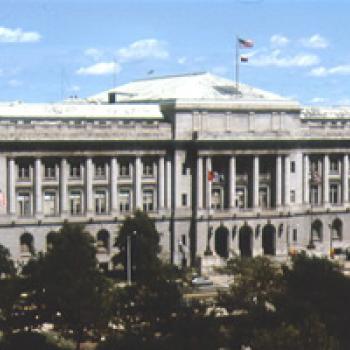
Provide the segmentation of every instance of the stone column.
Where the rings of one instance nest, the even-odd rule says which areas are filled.
[[[142,190],[141,186],[142,170],[141,156],[136,156],[135,163],[135,189],[134,187],[135,193],[135,209],[142,209]]]
[[[289,206],[290,204],[290,158],[288,155],[285,157],[284,166],[284,170],[285,174],[284,179],[284,202],[285,206]]]
[[[230,157],[229,166],[229,208],[235,208],[236,204],[236,159],[235,155]]]
[[[326,205],[329,203],[329,155],[327,154],[324,155],[323,164],[323,204]]]
[[[67,186],[68,166],[67,161],[64,157],[61,161],[60,176],[60,211],[61,215],[66,215],[68,212],[68,205],[67,190]]]
[[[34,183],[35,197],[35,215],[40,216],[43,214],[43,205],[42,192],[42,163],[40,158],[36,158],[38,159],[35,159]]]
[[[171,182],[172,176],[172,164],[170,159],[167,159],[166,162],[166,205],[167,209],[171,209],[172,205],[172,186]]]
[[[343,156],[343,164],[342,171],[343,169],[342,180],[343,184],[342,188],[343,192],[342,199],[343,197],[343,204],[347,205],[349,202],[349,158],[348,153]]]
[[[92,215],[94,211],[93,200],[93,189],[92,185],[93,179],[93,166],[92,159],[93,158],[89,157],[86,160],[86,209],[86,214],[88,215]]]
[[[111,161],[110,172],[110,200],[111,206],[110,210],[113,215],[117,214],[118,210],[118,192],[117,185],[118,169],[118,165],[116,157],[112,157]]]
[[[198,156],[197,161],[197,209],[202,209],[203,207],[203,158],[202,156]]]
[[[281,206],[282,204],[282,158],[279,154],[276,158],[276,206],[277,208]]]
[[[205,174],[206,178],[205,183],[206,181],[206,209],[209,210],[211,209],[211,201],[212,185],[212,181],[209,181],[209,175],[212,170],[212,162],[211,157],[207,157],[206,160],[206,169]]]
[[[159,210],[164,209],[165,205],[165,201],[164,190],[165,183],[164,164],[164,156],[160,156],[159,158],[158,165],[158,208]]]
[[[309,179],[309,171],[310,173],[309,166],[309,156],[305,154],[303,160],[303,171],[304,169],[303,176],[303,181],[304,199],[304,204],[309,204],[310,202],[310,198]]]
[[[253,159],[253,208],[258,208],[259,206],[259,156],[254,156]]]
[[[15,160],[11,158],[8,163],[8,187],[9,185],[8,192],[8,202],[9,214],[11,215],[15,215],[16,213],[16,193],[15,189],[16,177],[16,173]]]

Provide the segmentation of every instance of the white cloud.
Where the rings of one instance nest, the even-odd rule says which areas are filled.
[[[12,29],[4,27],[0,27],[0,42],[4,43],[27,42],[36,42],[40,41],[41,37],[41,35],[37,32],[25,32],[20,28]]]
[[[350,75],[350,64],[346,64],[348,65],[340,65],[329,68],[326,68],[322,66],[318,67],[315,68],[310,71],[310,75],[317,77],[323,77],[331,75]]]
[[[270,41],[271,45],[276,46],[285,46],[289,43],[289,39],[285,36],[277,34],[271,36]]]
[[[12,79],[7,82],[7,83],[10,87],[14,88],[19,87],[23,85],[23,82],[16,79]]]
[[[183,56],[184,57],[179,57],[177,61],[178,64],[182,65],[186,63],[187,61],[187,57]]]
[[[101,59],[103,55],[103,51],[95,48],[89,48],[84,51],[84,55],[91,58],[96,61],[100,60]]]
[[[169,57],[169,53],[165,47],[165,43],[160,41],[156,39],[145,39],[136,41],[128,46],[120,49],[117,52],[117,54],[120,59],[120,61],[124,62],[137,60],[141,60],[149,58],[160,59],[165,59]]]
[[[346,98],[343,98],[337,101],[337,105],[350,105],[350,98],[344,97]]]
[[[76,72],[76,74],[83,75],[104,75],[108,74],[119,73],[121,69],[121,67],[118,63],[114,62],[101,62],[87,67],[83,67],[79,68]]]
[[[311,54],[299,54],[291,56],[282,56],[280,50],[274,50],[268,55],[263,54],[259,56],[252,56],[250,61],[252,65],[257,66],[272,66],[284,68],[291,67],[305,67],[317,65],[320,61],[318,56]]]
[[[73,92],[79,92],[80,90],[80,86],[76,85],[72,85],[74,86],[69,87],[69,90]]]
[[[327,39],[323,37],[319,34],[316,34],[309,37],[303,38],[300,40],[303,46],[310,48],[316,48],[323,49],[328,47],[329,45],[329,43]]]

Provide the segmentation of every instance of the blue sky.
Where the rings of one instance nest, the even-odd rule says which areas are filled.
[[[249,62],[241,65],[241,82],[297,99],[304,104],[320,104],[327,105],[350,104],[350,52],[349,27],[350,1],[330,0],[178,0],[3,0],[0,4],[0,101],[21,100],[28,102],[53,102],[74,95],[85,97],[106,89],[132,80],[145,78],[152,69],[152,76],[208,71],[234,80],[235,35],[254,40],[254,48],[244,51],[249,57]]]

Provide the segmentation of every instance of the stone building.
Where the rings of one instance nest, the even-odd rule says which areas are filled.
[[[310,250],[316,254],[328,256],[333,248],[350,246],[350,233],[343,229],[350,225],[349,180],[350,126],[350,108],[305,108],[297,102],[240,83],[238,91],[234,82],[208,73],[200,73],[135,81],[83,100],[71,100],[58,104],[26,104],[18,102],[0,104],[0,243],[9,248],[14,259],[19,263],[25,262],[34,252],[45,251],[50,243],[50,232],[58,230],[64,220],[83,223],[96,238],[99,262],[105,267],[109,266],[111,257],[115,252],[114,240],[125,217],[138,208],[148,212],[161,234],[162,255],[177,264],[188,264],[200,261],[203,268],[212,266],[235,254],[246,256],[265,254],[284,260],[292,250]]]

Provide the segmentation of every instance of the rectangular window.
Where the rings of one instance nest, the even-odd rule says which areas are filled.
[[[18,167],[18,180],[25,181],[30,179],[30,166],[27,164],[19,164]]]
[[[296,165],[295,161],[291,161],[290,164],[290,171],[291,173],[295,173],[296,171]]]
[[[339,187],[341,187],[337,184],[330,184],[329,189],[329,199],[331,204],[340,204],[340,194]]]
[[[53,216],[57,215],[56,198],[56,192],[54,191],[45,191],[44,194],[44,215],[47,216]]]
[[[95,167],[95,179],[105,179],[106,177],[106,164],[104,163],[96,163],[94,169]]]
[[[119,194],[119,206],[120,212],[129,212],[131,209],[131,191],[128,189],[120,189]]]
[[[182,175],[187,175],[187,168],[185,163],[182,163]]]
[[[291,203],[295,203],[296,199],[296,195],[295,190],[291,190],[290,193],[290,199]]]
[[[319,186],[317,185],[314,185],[310,186],[310,203],[313,205],[319,205],[320,203],[321,198],[320,193]]]
[[[31,208],[31,196],[30,192],[19,192],[17,195],[17,212],[18,216],[24,217],[26,216],[30,216],[32,215]]]
[[[222,191],[220,188],[212,189],[212,196],[211,201],[212,199],[211,208],[214,209],[222,209],[223,207],[223,200]]]
[[[81,176],[81,164],[79,163],[71,163],[70,166],[70,177],[74,179],[79,179]]]
[[[129,177],[130,175],[130,163],[131,162],[124,160],[120,162],[119,167],[119,175],[122,177]]]
[[[143,170],[143,176],[150,177],[154,176],[154,164],[153,160],[149,159],[147,159],[143,160],[142,168]]]
[[[102,215],[107,213],[107,199],[106,190],[96,190],[94,195],[95,207],[95,211],[97,215]]]
[[[260,187],[259,190],[259,207],[263,208],[261,209],[266,209],[270,207],[269,192],[268,188],[266,187]]]
[[[240,188],[236,188],[236,207],[242,209],[247,208],[247,201],[246,188],[242,187],[238,187]]]
[[[83,213],[82,204],[82,192],[79,190],[73,190],[69,192],[70,210],[71,215],[80,215]]]
[[[154,191],[149,189],[150,190],[144,190],[143,193],[143,211],[147,212],[148,211],[153,211],[154,209]]]
[[[293,229],[293,242],[297,242],[297,229]]]
[[[340,169],[339,164],[340,166],[338,159],[331,159],[330,162],[330,174],[339,174]]]
[[[56,177],[56,168],[55,164],[45,164],[44,171],[44,178],[47,179],[55,179]]]
[[[182,205],[183,207],[187,207],[187,195],[188,194],[184,193],[181,195],[181,199]]]

